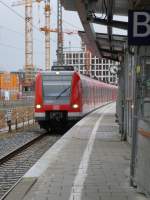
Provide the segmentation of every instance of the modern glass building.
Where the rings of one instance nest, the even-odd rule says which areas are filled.
[[[86,48],[83,48],[83,50],[75,51],[64,51],[64,65],[72,65],[76,67],[78,71],[82,74],[87,74],[87,70],[88,68],[88,73],[90,77],[97,79],[101,81],[117,85],[118,80],[117,75],[118,74],[112,74],[110,71],[111,67],[118,66],[119,63],[117,62],[105,59],[101,59],[94,56],[89,52],[86,51]]]

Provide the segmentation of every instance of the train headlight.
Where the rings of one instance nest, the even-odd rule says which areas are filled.
[[[60,75],[60,72],[58,71],[57,70],[56,75]]]
[[[71,106],[75,109],[76,109],[80,106],[78,104],[74,104]]]
[[[36,107],[37,109],[41,109],[39,108],[43,107],[39,104],[37,104]]]

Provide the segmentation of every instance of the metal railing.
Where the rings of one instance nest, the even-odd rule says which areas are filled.
[[[35,123],[34,116],[34,111],[32,107],[28,107],[28,109],[19,111],[17,109],[13,109],[11,112],[11,116],[8,117],[7,114],[7,112],[3,111],[0,112],[0,130],[2,133],[4,129],[4,132],[7,131],[11,132],[13,128],[13,130],[17,130],[18,128],[33,125]]]
[[[21,106],[33,106],[34,104],[34,98],[32,97],[33,98],[28,98],[16,100],[12,101],[14,100],[0,100],[0,109],[13,108]]]

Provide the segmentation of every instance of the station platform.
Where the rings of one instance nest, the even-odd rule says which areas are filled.
[[[115,103],[114,103],[104,106],[90,114],[80,121],[63,136],[58,142],[54,144],[28,172],[24,176],[8,194],[4,199],[7,200],[144,200],[148,198],[138,193],[135,188],[130,187],[129,181],[130,147],[128,143],[121,141],[118,131],[118,126],[115,122]]]

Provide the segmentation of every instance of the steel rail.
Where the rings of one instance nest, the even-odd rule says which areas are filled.
[[[43,134],[37,137],[26,143],[20,147],[14,150],[8,154],[1,158],[0,159],[0,165],[1,165],[17,155],[32,145],[36,142],[40,140],[46,136],[46,133],[43,133]]]

